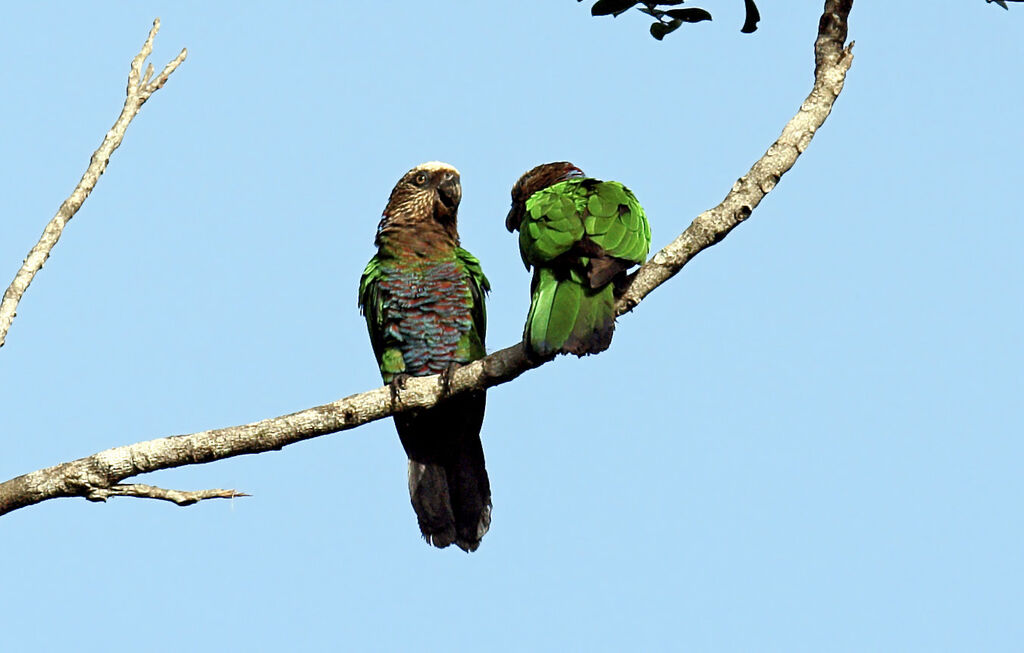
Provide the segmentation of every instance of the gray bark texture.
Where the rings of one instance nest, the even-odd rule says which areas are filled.
[[[299,441],[354,428],[407,409],[430,407],[449,395],[503,384],[544,363],[528,359],[519,343],[456,370],[448,389],[443,388],[440,376],[410,378],[399,391],[385,386],[291,414],[242,425],[156,439],[102,451],[94,455],[25,474],[0,484],[0,515],[57,497],[80,497],[102,502],[112,495],[168,500],[184,506],[208,498],[245,496],[233,490],[176,491],[138,484],[122,484],[123,480],[148,472],[274,450]],[[618,315],[630,312],[652,291],[680,271],[696,254],[722,240],[733,228],[745,220],[794,164],[827,118],[841,90],[852,61],[852,44],[846,45],[848,19],[853,0],[826,0],[814,48],[815,66],[813,89],[775,142],[744,176],[739,178],[720,204],[698,216],[680,236],[657,253],[635,273],[617,305]],[[45,248],[40,265],[66,222],[88,194],[131,118],[123,113],[92,160],[102,163],[89,185],[65,218],[63,205],[58,213],[56,234]],[[185,50],[148,86],[157,89],[185,56]],[[138,83],[137,69],[152,45],[158,21],[141,53],[133,61],[132,70]],[[9,324],[0,310],[0,344]],[[31,279],[32,271],[15,297],[14,305]],[[120,125],[121,134],[108,148],[108,141]],[[132,76],[125,110],[132,99]],[[149,95],[137,101],[132,116]]]

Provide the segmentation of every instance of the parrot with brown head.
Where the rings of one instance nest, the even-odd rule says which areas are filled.
[[[400,384],[405,377],[452,373],[455,367],[484,357],[486,324],[485,295],[491,289],[478,260],[460,246],[456,221],[462,192],[459,172],[449,164],[429,161],[408,171],[393,188],[376,233],[377,254],[368,262],[360,281],[358,305],[365,316],[372,346],[384,383]],[[447,398],[433,408],[401,412],[393,418],[408,459],[409,491],[422,535],[432,545],[442,548],[454,543],[466,551],[475,551],[490,525],[491,497],[480,436],[485,406],[485,391],[474,391]]]

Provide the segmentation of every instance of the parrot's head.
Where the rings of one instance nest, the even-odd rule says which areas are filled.
[[[506,228],[511,232],[517,230],[525,217],[526,205],[527,200],[535,193],[548,187],[565,180],[584,177],[583,171],[570,162],[562,161],[538,165],[522,175],[513,186],[511,192],[512,205],[505,222]]]
[[[378,230],[378,235],[388,228],[411,229],[416,231],[435,232],[439,227],[457,243],[457,214],[462,195],[460,175],[455,167],[446,163],[433,161],[418,165],[407,172],[397,183],[392,190]]]

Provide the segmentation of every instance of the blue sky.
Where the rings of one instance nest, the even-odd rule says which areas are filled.
[[[148,500],[53,501],[0,517],[0,620],[5,650],[100,650],[123,641],[138,650],[677,650],[710,651],[1017,650],[1024,635],[1021,402],[1024,264],[1019,208],[1024,7],[946,0],[922,10],[912,3],[856,3],[850,25],[857,59],[833,114],[796,167],[743,225],[620,322],[612,349],[596,358],[559,360],[490,393],[483,437],[495,501],[492,528],[477,553],[432,549],[421,542],[407,497],[404,456],[390,420],[265,454],[153,474],[142,481],[179,488],[235,487],[254,496],[181,508]],[[522,171],[540,162],[569,158],[593,176],[626,182],[645,205],[658,248],[720,199],[775,138],[811,87],[813,41],[821,2],[764,7],[760,31],[741,36],[742,3],[707,3],[716,19],[654,42],[641,15],[593,20],[584,3],[525,0],[512,3],[310,3],[301,8],[254,3],[151,2],[7,6],[0,28],[2,140],[0,282],[5,286],[120,111],[129,63],[156,15],[163,21],[154,59],[158,68],[187,45],[190,57],[140,113],[106,173],[26,295],[0,357],[0,476],[6,478],[121,444],[279,415],[374,387],[380,383],[355,301],[356,285],[390,188],[407,169],[425,160],[447,160],[462,171],[461,237],[491,278],[489,348],[517,341],[528,302],[528,276],[504,224],[510,186]]]

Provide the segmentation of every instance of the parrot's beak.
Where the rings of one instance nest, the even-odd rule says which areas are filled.
[[[440,202],[450,214],[455,213],[461,200],[461,186],[459,178],[453,175],[443,179],[438,186],[438,197]]]
[[[518,229],[522,221],[522,216],[519,209],[515,206],[513,206],[507,215],[505,222],[506,229],[510,232],[512,232]]]

